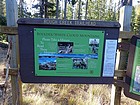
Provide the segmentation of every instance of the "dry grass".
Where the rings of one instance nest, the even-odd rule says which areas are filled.
[[[111,85],[90,85],[82,84],[84,85],[79,84],[75,85],[69,84],[54,84],[50,85],[44,84],[34,84],[36,85],[30,84],[25,84],[23,85],[24,93],[24,97],[25,95],[24,101],[24,105],[61,105],[110,105],[111,97]],[[127,98],[122,94],[122,98],[121,105],[140,105],[138,102],[131,99]]]
[[[43,99],[45,104],[45,101],[52,103],[54,103],[49,105],[86,105],[84,104],[83,104],[87,98],[87,97],[83,96],[86,94],[87,89],[83,90],[85,89],[81,86],[83,85],[74,85],[68,84],[70,85],[64,84],[66,85],[54,84],[50,85],[42,84],[36,85],[28,84],[24,84],[23,88],[25,92],[24,94],[25,96],[37,94],[35,95],[39,94],[37,95],[42,98],[42,101],[40,102],[43,102]],[[26,103],[27,103],[27,101],[23,101]],[[36,98],[32,98],[33,100]],[[46,104],[44,105],[48,105],[50,104]],[[28,101],[29,103],[31,102],[29,101]],[[28,104],[31,105],[33,104]],[[46,98],[43,98],[44,97]]]

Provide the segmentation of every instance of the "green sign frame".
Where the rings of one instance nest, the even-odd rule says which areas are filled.
[[[104,31],[86,30],[78,30],[58,29],[47,29],[35,28],[34,31],[34,36],[35,62],[35,72],[36,76],[68,76],[87,77],[100,77],[101,75],[102,58],[103,54],[104,36],[105,32]]]
[[[134,35],[131,39],[130,44],[129,55],[128,59],[128,63],[126,75],[124,90],[124,92],[126,96],[136,100],[140,101],[140,35]]]
[[[131,80],[130,91],[131,92],[135,94],[136,94],[140,95],[140,39],[137,39],[136,43],[136,47],[134,59],[133,67]]]

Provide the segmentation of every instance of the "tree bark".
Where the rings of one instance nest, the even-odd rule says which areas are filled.
[[[68,18],[66,17],[67,9],[67,0],[65,0],[65,4],[64,11],[64,19]],[[63,8],[63,7],[62,6],[62,8]]]
[[[86,9],[85,16],[85,20],[87,20],[87,16],[88,4],[88,0],[86,2]]]

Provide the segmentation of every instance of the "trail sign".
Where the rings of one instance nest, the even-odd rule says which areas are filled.
[[[32,83],[102,83],[106,84],[113,83],[114,71],[116,54],[117,42],[119,34],[119,30],[120,26],[118,22],[93,21],[75,20],[66,20],[44,19],[19,19],[18,22],[19,44],[20,48],[20,69],[21,79],[23,82]]]
[[[126,96],[140,101],[140,35],[136,35],[138,36],[133,36],[131,39],[129,52],[128,63],[126,75],[126,87],[125,85],[124,89],[125,87],[124,92]]]

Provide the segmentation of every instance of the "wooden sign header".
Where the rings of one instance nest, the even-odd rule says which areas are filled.
[[[37,24],[39,23],[41,25],[65,25],[72,26],[70,25],[75,26],[85,26],[100,27],[106,27],[119,28],[120,26],[121,25],[117,22],[102,21],[97,21],[83,20],[67,20],[53,19],[34,19],[28,18],[30,19],[24,18],[23,19],[19,19],[18,22],[18,24]]]

